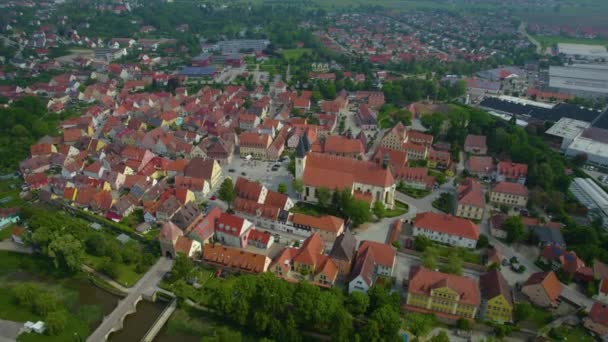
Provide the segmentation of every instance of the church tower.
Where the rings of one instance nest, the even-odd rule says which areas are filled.
[[[295,164],[295,179],[302,179],[306,163],[307,154],[310,149],[310,144],[307,136],[307,132],[305,132],[301,138],[296,149],[295,159],[296,157]]]

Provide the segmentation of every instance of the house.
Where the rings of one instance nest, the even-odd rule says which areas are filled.
[[[598,302],[594,302],[588,316],[584,318],[583,323],[584,327],[593,333],[598,336],[604,341],[608,338],[608,305]]]
[[[533,236],[533,239],[537,242],[538,246],[542,248],[546,246],[551,245],[565,247],[566,245],[565,241],[561,232],[559,228],[550,227],[546,226],[535,226],[530,229]]]
[[[505,228],[504,227],[505,220],[509,217],[505,214],[500,213],[492,216],[489,221],[490,227],[490,232],[492,236],[502,239],[506,239],[508,234]]]
[[[490,320],[501,323],[510,322],[512,321],[512,314],[514,305],[510,287],[498,269],[494,269],[481,275],[479,279],[479,283],[481,296],[481,303],[479,311],[479,317],[483,319]]]
[[[0,228],[9,225],[14,224],[20,221],[19,210],[18,208],[0,208]]]
[[[338,277],[344,278],[350,274],[352,265],[355,258],[357,243],[355,236],[350,231],[346,230],[334,241],[332,248],[329,254],[330,257],[338,267]]]
[[[413,236],[423,235],[434,241],[459,247],[471,248],[475,248],[480,234],[478,226],[469,220],[447,214],[428,212],[417,214],[413,221]]]
[[[489,180],[491,179],[494,173],[494,165],[492,157],[486,156],[471,156],[465,163],[465,168],[471,175],[479,177],[480,179]]]
[[[216,241],[226,245],[241,248],[246,248],[248,244],[248,240],[249,230],[253,228],[253,224],[249,221],[240,217],[223,212],[217,220],[215,230],[215,239]]]
[[[305,187],[301,198],[305,201],[316,202],[316,188],[336,189],[349,189],[351,193],[363,195],[372,202],[379,201],[383,203],[385,207],[393,209],[396,185],[391,171],[387,165],[380,166],[372,162],[356,160],[351,158],[335,156],[313,152],[309,152],[310,147],[306,134],[301,138],[296,151],[296,178],[301,179]]]
[[[365,147],[360,139],[350,139],[346,137],[338,135],[330,135],[325,138],[323,146],[323,152],[329,154],[340,156],[355,158],[360,158],[364,155],[365,151]]]
[[[394,248],[387,244],[366,240],[361,242],[357,252],[355,261],[349,284],[349,292],[358,291],[367,293],[370,287],[374,285],[378,276],[387,277],[391,277],[394,269],[396,257],[396,253]]]
[[[299,213],[294,213],[290,218],[291,223],[295,228],[308,230],[319,235],[323,241],[333,242],[339,236],[344,232],[344,220],[335,216],[327,215],[318,217]]]
[[[456,197],[457,206],[456,211],[456,216],[476,220],[482,220],[484,211],[485,203],[483,188],[479,182],[471,178],[467,178],[459,185]]]
[[[553,271],[547,272],[540,272],[532,274],[522,286],[521,290],[523,294],[525,294],[533,304],[543,308],[552,307],[557,307],[558,303],[558,299],[562,290],[562,285]]]
[[[204,180],[208,182],[211,188],[218,186],[221,178],[221,168],[218,162],[212,159],[193,158],[184,169],[184,176]]]
[[[528,190],[525,186],[519,183],[512,183],[503,181],[497,184],[491,189],[490,194],[490,201],[497,204],[501,205],[505,205],[517,208],[525,208],[527,204],[529,195]]]
[[[302,280],[306,280],[315,285],[326,288],[333,287],[337,278],[338,272],[338,267],[334,261],[328,256],[324,254],[324,244],[321,238],[318,234],[314,233],[306,239],[300,248],[287,247],[276,257],[270,269],[277,277],[293,282],[298,282]]]
[[[239,135],[239,146],[240,156],[244,158],[250,156],[255,159],[265,159],[267,155],[267,151],[270,146],[272,142],[271,136],[267,134],[261,134],[250,132],[244,132]]]
[[[186,232],[190,232],[203,218],[203,214],[196,204],[190,202],[180,208],[170,220],[183,231]]]
[[[223,246],[219,244],[206,244],[203,249],[203,261],[208,264],[228,271],[237,273],[256,274],[262,273],[267,271],[271,262],[270,258],[262,254],[252,253],[238,248]]]
[[[20,245],[24,245],[24,236],[26,232],[26,230],[22,227],[16,226],[11,229],[11,238],[13,242]]]
[[[496,177],[497,182],[515,182],[523,185],[526,181],[528,173],[528,165],[524,164],[504,161],[500,161],[497,166]]]
[[[239,128],[243,130],[251,130],[260,124],[260,119],[257,115],[253,114],[242,114],[240,115],[239,116]]]
[[[183,237],[183,232],[176,225],[171,222],[167,222],[163,224],[163,225],[159,233],[158,238],[161,250],[161,255],[170,258],[176,258],[176,252],[175,247],[177,243],[178,238]]]
[[[544,262],[549,264],[554,271],[562,270],[566,274],[573,276],[577,275],[586,268],[584,261],[581,260],[574,251],[569,251],[557,245],[546,245],[541,252],[540,259]]]
[[[464,152],[476,155],[486,155],[487,151],[486,136],[468,134],[465,140],[464,147]]]
[[[414,266],[410,270],[406,304],[406,309],[428,313],[434,313],[440,316],[445,316],[449,318],[459,318],[474,319],[481,302],[481,297],[478,285],[476,281],[467,277],[433,271],[420,266]]]
[[[248,240],[248,244],[260,249],[267,249],[271,247],[274,242],[274,237],[269,232],[265,231],[258,230],[254,228],[249,231]]]
[[[377,128],[377,112],[372,109],[365,104],[361,104],[358,109],[356,115],[356,120],[358,124],[362,130],[373,130]]]
[[[207,213],[205,217],[193,227],[190,231],[186,233],[188,237],[192,239],[197,241],[203,245],[208,244],[215,232],[215,228],[218,220],[222,213],[221,208],[215,207]]]

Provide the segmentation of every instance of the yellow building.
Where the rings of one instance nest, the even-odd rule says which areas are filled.
[[[454,318],[454,316],[470,319],[474,319],[480,304],[480,292],[476,281],[471,278],[438,272],[427,269],[421,266],[416,266],[411,269],[410,273],[407,300],[406,305],[412,309],[425,311],[448,316]]]
[[[490,196],[490,201],[494,203],[507,205],[509,206],[524,207],[527,205],[528,197],[528,192],[527,188],[523,185],[518,183],[502,182],[494,186],[491,191]]]
[[[241,157],[245,157],[250,156],[255,159],[259,159],[263,160],[266,159],[268,149],[272,143],[272,139],[270,135],[266,134],[261,134],[249,132],[244,132],[239,135],[239,149]]]
[[[510,322],[512,321],[513,300],[512,301],[511,290],[506,281],[502,275],[498,270],[495,269],[480,276],[480,281],[479,279],[481,296],[480,317],[483,319],[490,320],[501,323]]]
[[[467,178],[459,186],[457,194],[457,203],[456,216],[476,220],[481,220],[483,216],[485,204],[483,190],[480,183],[471,178]]]

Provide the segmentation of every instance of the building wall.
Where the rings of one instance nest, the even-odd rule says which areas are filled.
[[[532,303],[538,306],[543,307],[549,307],[553,306],[553,304],[543,288],[540,284],[533,284],[535,285],[530,285],[522,287],[522,292],[529,298]]]
[[[240,146],[240,156],[243,157],[250,155],[255,159],[265,159],[266,157],[266,148],[250,147],[244,146]]]
[[[470,239],[453,235],[446,234],[444,233],[418,227],[414,227],[413,232],[413,236],[423,235],[434,241],[447,244],[454,246],[468,248],[475,248],[477,241]]]
[[[492,191],[490,194],[490,201],[495,203],[508,205],[511,206],[525,207],[527,205],[528,197],[526,196],[522,196],[504,193],[496,192]]]
[[[506,322],[510,322],[512,319],[512,308],[504,297],[501,295],[490,299],[483,304],[483,313],[482,318],[487,319],[502,323]]]
[[[429,296],[408,293],[406,304],[434,311],[439,313],[443,313],[455,315],[470,319],[474,318],[477,312],[477,307],[472,305],[459,304],[457,296],[456,297],[452,297],[440,290],[443,289],[433,290],[433,294]]]
[[[356,291],[366,293],[368,292],[369,288],[368,284],[364,281],[362,275],[361,277],[360,275],[355,278],[349,282],[349,293],[355,292]]]
[[[470,205],[462,204],[458,204],[456,214],[456,216],[466,218],[472,219],[481,220],[483,216],[484,208],[482,207],[478,207]]]
[[[588,318],[588,317],[584,319],[584,327],[600,336],[604,336],[608,335],[608,326],[607,326],[593,322],[590,318]]]
[[[504,230],[497,229],[493,228],[491,228],[491,235],[498,238],[503,238],[503,239],[507,237],[507,232]]]

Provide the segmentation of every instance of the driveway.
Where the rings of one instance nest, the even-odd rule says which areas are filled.
[[[20,333],[25,323],[6,320],[0,320],[0,342],[11,341],[16,341],[17,337]]]

